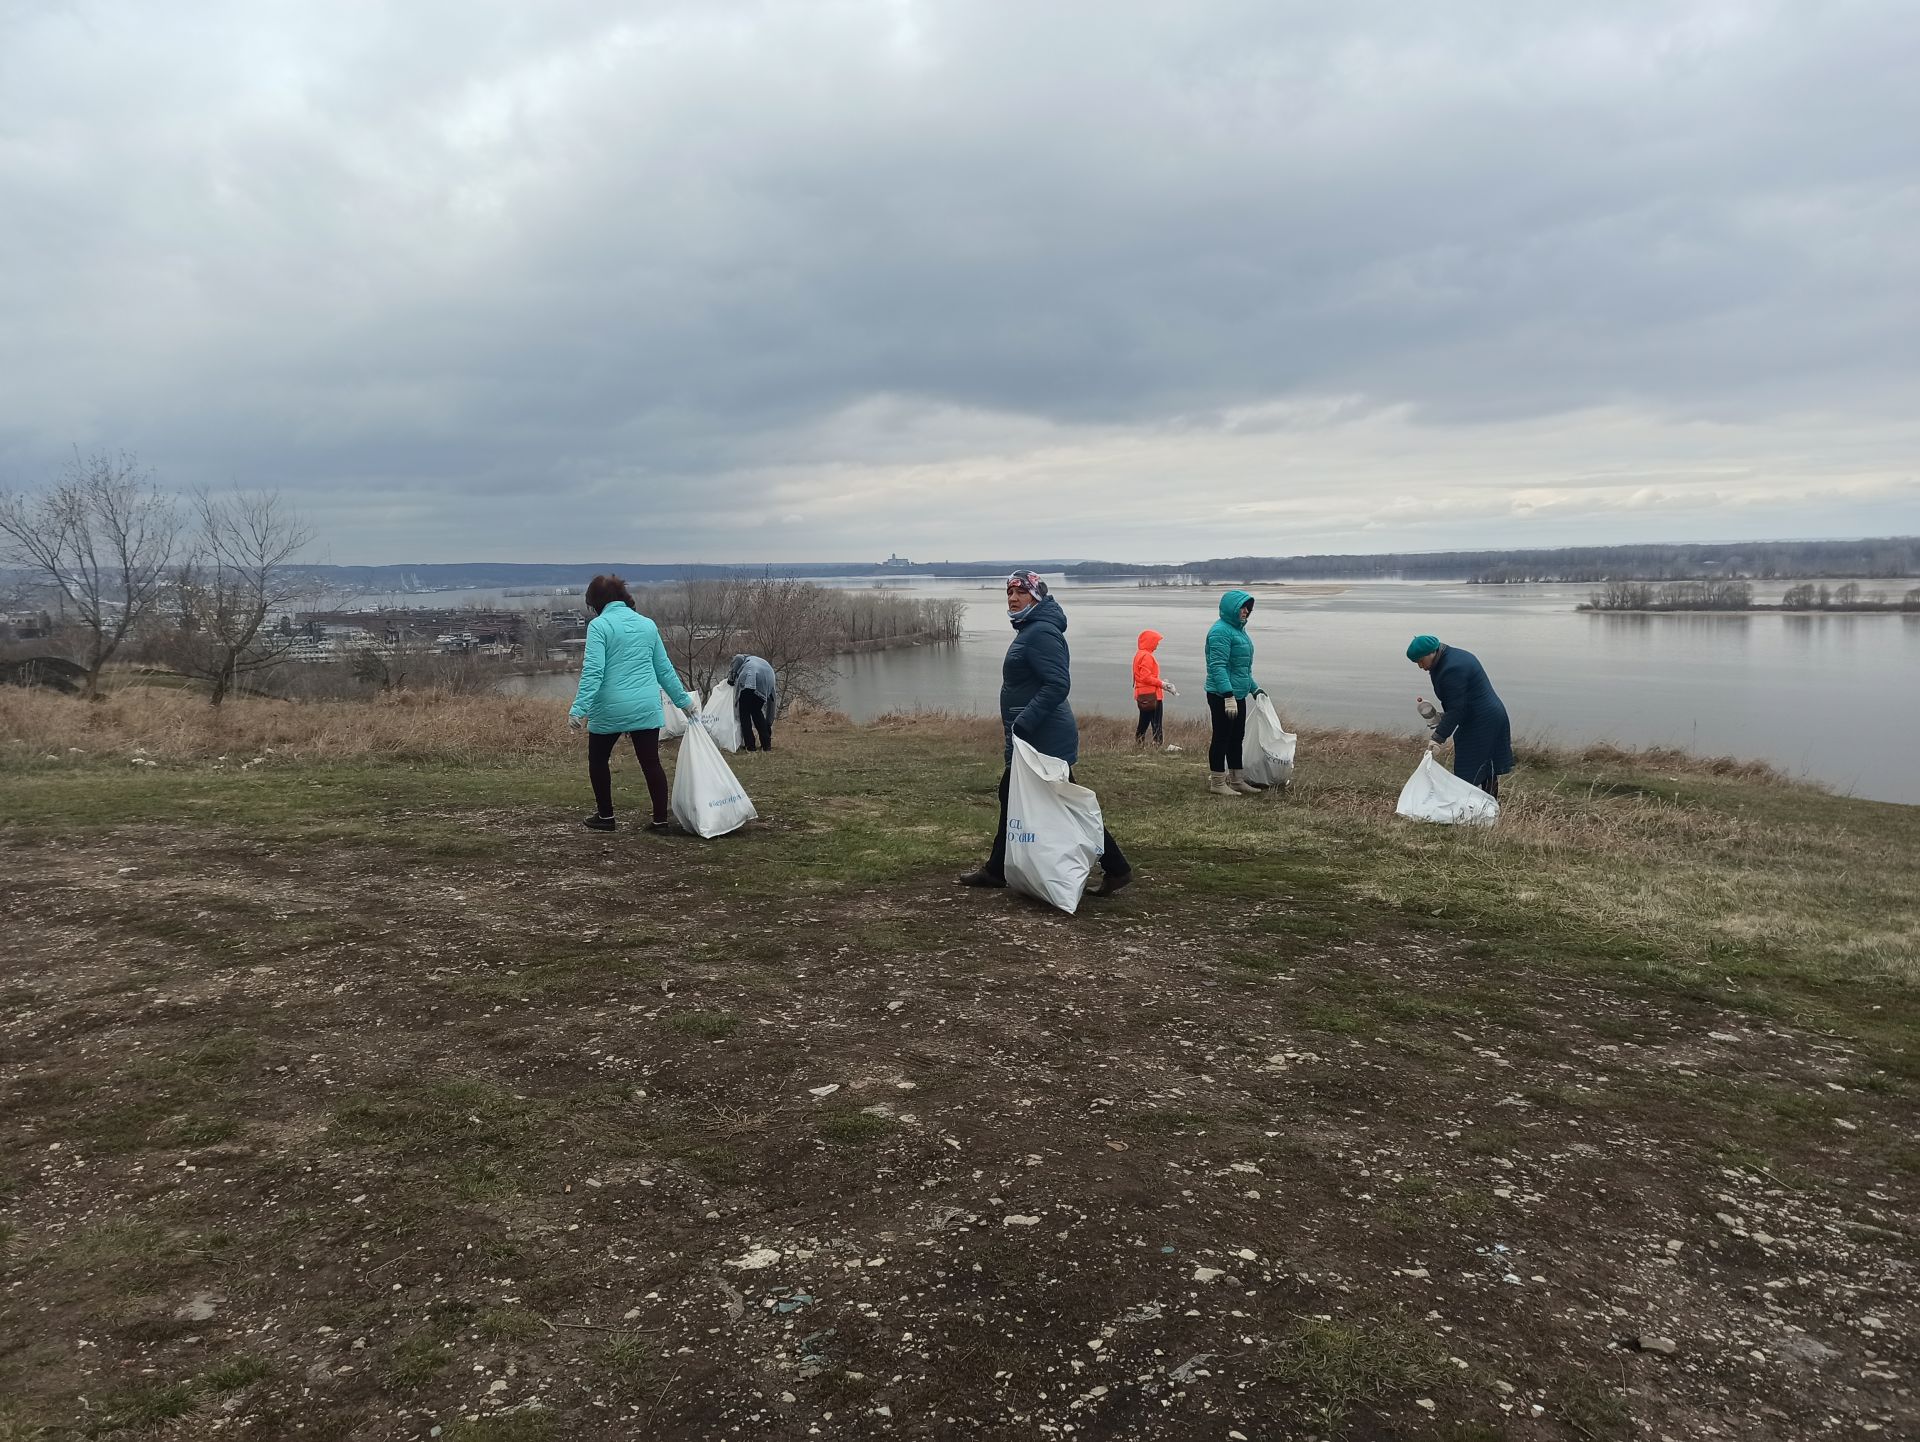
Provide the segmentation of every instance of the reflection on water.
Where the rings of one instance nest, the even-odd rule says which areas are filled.
[[[1407,639],[1427,630],[1475,652],[1485,663],[1521,734],[1569,743],[1605,740],[1756,758],[1862,796],[1920,803],[1920,760],[1906,735],[1920,711],[1920,616],[1695,613],[1657,616],[1576,612],[1587,587],[1365,582],[1345,585],[1254,586],[1255,674],[1291,717],[1309,724],[1417,733],[1413,697],[1426,693],[1424,677],[1403,658]],[[1082,713],[1131,714],[1131,659],[1140,630],[1160,630],[1162,671],[1182,694],[1168,699],[1169,714],[1205,715],[1203,636],[1217,613],[1216,589],[1060,586],[1073,662],[1073,706]],[[967,602],[965,633],[957,644],[842,657],[837,703],[860,721],[896,709],[933,708],[984,714],[996,711],[1001,659],[1011,632],[993,585],[919,581],[905,587]],[[536,693],[572,697],[573,677],[533,678]]]

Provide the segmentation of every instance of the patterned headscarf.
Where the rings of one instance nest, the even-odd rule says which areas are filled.
[[[1016,570],[1007,577],[1007,585],[1027,592],[1037,598],[1045,598],[1049,593],[1047,585],[1036,572]]]

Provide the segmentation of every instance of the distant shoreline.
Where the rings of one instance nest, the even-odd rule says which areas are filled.
[[[1618,607],[1598,607],[1585,603],[1574,607],[1576,613],[1592,615],[1633,616],[1671,615],[1734,617],[1771,614],[1812,617],[1841,616],[1920,616],[1920,609],[1895,604],[1816,607],[1811,608],[1761,604],[1738,608],[1673,606],[1640,608]]]

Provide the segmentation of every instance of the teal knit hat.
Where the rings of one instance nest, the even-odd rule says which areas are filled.
[[[1441,649],[1441,643],[1438,638],[1430,634],[1422,634],[1414,637],[1410,642],[1406,651],[1407,658],[1411,661],[1416,661]]]

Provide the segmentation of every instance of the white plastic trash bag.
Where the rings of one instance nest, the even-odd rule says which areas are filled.
[[[661,732],[662,739],[676,739],[682,737],[688,728],[689,723],[685,712],[671,699],[663,688],[661,694],[663,717]],[[687,692],[697,713],[700,706],[698,689],[688,688]]]
[[[728,752],[738,751],[741,743],[736,688],[729,682],[721,682],[715,685],[700,713],[701,722],[717,745]]]
[[[1441,823],[1492,824],[1499,816],[1499,803],[1483,790],[1448,771],[1429,752],[1423,756],[1417,768],[1403,788],[1396,807],[1396,814],[1414,819]]]
[[[1274,787],[1289,785],[1293,774],[1298,736],[1285,730],[1269,697],[1263,693],[1253,696],[1243,747],[1243,772],[1249,780]]]
[[[1009,885],[1072,915],[1077,909],[1089,875],[1101,855],[1104,827],[1096,793],[1069,781],[1068,762],[1040,753],[1022,738],[1014,737],[1010,775],[1004,874]]]
[[[671,811],[684,828],[707,839],[734,831],[757,816],[757,811],[704,726],[689,726],[679,751],[671,795]]]

